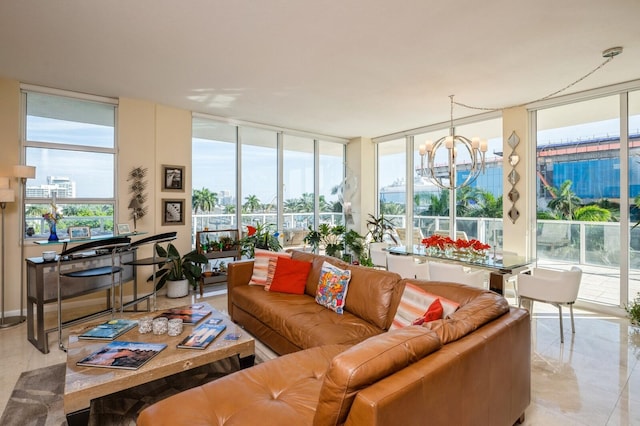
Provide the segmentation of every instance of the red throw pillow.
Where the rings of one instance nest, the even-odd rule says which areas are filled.
[[[440,299],[436,299],[429,307],[423,316],[416,319],[410,325],[421,325],[424,323],[430,322],[442,318],[443,312],[443,307]]]
[[[424,322],[430,322],[442,318],[443,314],[443,307],[441,302],[439,298],[430,305],[424,316]]]
[[[274,276],[268,291],[298,294],[304,294],[307,278],[312,265],[311,262],[308,262],[282,257],[277,260]]]

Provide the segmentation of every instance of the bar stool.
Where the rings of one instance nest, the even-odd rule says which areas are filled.
[[[63,323],[62,318],[62,281],[75,280],[79,279],[84,280],[96,279],[106,276],[111,276],[110,293],[111,299],[108,304],[113,318],[115,311],[115,275],[118,274],[120,290],[122,286],[122,267],[119,254],[130,245],[130,237],[115,237],[111,238],[91,241],[87,243],[82,244],[63,250],[58,258],[57,267],[57,312],[58,316],[57,320],[58,342],[59,349],[66,352],[66,348],[63,343],[62,338],[62,327],[66,326],[90,319],[107,312],[102,312],[83,317]],[[61,270],[64,264],[63,260],[79,256],[85,257],[79,254],[86,252],[91,253],[86,257],[103,252],[111,254],[111,264],[102,266],[93,266],[83,269]],[[120,298],[122,299],[122,290]]]
[[[137,250],[142,246],[150,244],[153,244],[153,253],[151,257],[142,258],[138,259],[137,257],[131,261],[122,263],[125,265],[130,265],[135,267],[142,266],[152,266],[152,271],[151,279],[153,282],[153,291],[148,295],[141,298],[133,298],[135,299],[124,306],[126,307],[136,305],[146,298],[147,304],[147,311],[151,310],[149,298],[153,296],[153,311],[156,311],[156,278],[158,265],[164,264],[168,258],[158,256],[156,248],[159,244],[175,240],[177,237],[177,232],[174,231],[155,235],[143,238],[139,240],[135,241],[130,244],[130,250]],[[137,294],[137,282],[134,277],[134,294]]]

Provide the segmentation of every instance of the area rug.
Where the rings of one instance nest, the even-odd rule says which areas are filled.
[[[202,384],[239,370],[239,362],[236,356],[132,388],[92,401],[90,411],[90,426],[107,425],[113,426],[128,425],[135,425],[138,413],[148,406],[171,395]],[[67,426],[63,410],[63,400],[65,363],[60,364],[23,373],[18,380],[0,420],[2,426]]]

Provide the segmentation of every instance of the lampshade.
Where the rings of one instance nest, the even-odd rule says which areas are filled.
[[[8,189],[9,187],[9,178],[7,177],[0,177],[0,189]]]
[[[36,172],[36,167],[34,166],[20,165],[17,165],[13,166],[13,174],[15,177],[22,178],[35,178]]]
[[[15,191],[12,189],[0,189],[0,202],[15,202]]]

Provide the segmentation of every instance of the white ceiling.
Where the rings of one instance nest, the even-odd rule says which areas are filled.
[[[109,0],[1,0],[0,5],[0,76],[28,83],[104,96],[143,99],[203,113],[340,137],[373,137],[449,120],[449,95],[454,94],[458,102],[489,107],[503,107],[535,100],[566,86],[603,62],[602,51],[613,46],[624,46],[624,53],[565,94],[640,78],[640,0],[446,0]],[[479,113],[456,106],[456,118]]]

